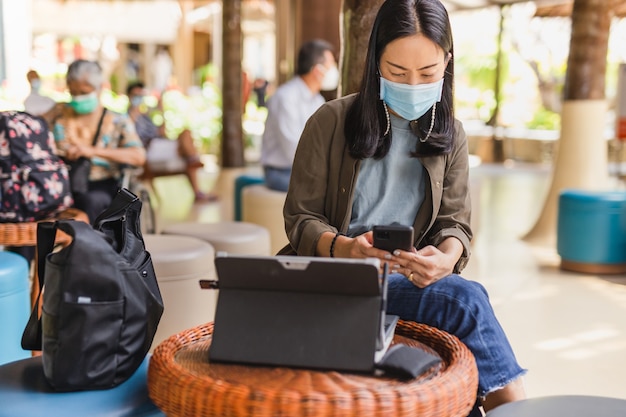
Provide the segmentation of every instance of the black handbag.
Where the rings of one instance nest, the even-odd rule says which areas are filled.
[[[91,167],[91,161],[85,157],[81,157],[76,160],[65,162],[70,166],[68,171],[71,191],[74,195],[81,194],[85,194],[88,192],[89,178]]]
[[[126,189],[121,189],[109,208],[96,221],[96,230],[86,223],[72,220],[39,223],[37,245],[40,279],[43,290],[43,305],[41,318],[38,314],[37,302],[22,336],[22,348],[29,350],[42,350],[43,374],[54,389],[61,391],[72,391],[115,387],[128,379],[140,365],[149,350],[163,311],[163,304],[150,255],[145,249],[139,223],[141,201]],[[56,252],[52,252],[57,228],[74,238],[69,245]]]
[[[89,187],[89,177],[92,165],[91,160],[85,157],[79,157],[78,159],[71,161],[66,161],[66,163],[69,167],[69,175],[70,187],[73,194],[87,194]],[[106,111],[106,108],[103,108],[102,114],[99,120],[95,134],[92,142],[92,146],[96,145],[99,136]]]

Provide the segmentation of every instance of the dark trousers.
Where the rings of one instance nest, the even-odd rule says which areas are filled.
[[[83,211],[87,214],[92,225],[99,214],[109,207],[114,197],[117,193],[120,185],[116,179],[106,179],[99,181],[94,181],[89,183],[89,189],[87,193],[81,194],[74,194],[74,207]]]

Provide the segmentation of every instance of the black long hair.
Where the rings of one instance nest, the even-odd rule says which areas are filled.
[[[452,31],[447,11],[439,0],[386,0],[382,5],[375,19],[369,41],[364,70],[359,92],[347,113],[345,123],[345,134],[351,156],[360,159],[372,157],[379,159],[386,155],[391,145],[391,130],[385,135],[388,123],[382,101],[379,96],[380,85],[378,65],[383,52],[388,44],[396,39],[417,34],[421,34],[440,46],[446,56],[451,54],[444,75],[444,82],[441,100],[437,105],[433,130],[425,142],[418,141],[413,156],[425,156],[449,153],[452,148],[454,137],[453,82],[454,77],[453,46]],[[409,124],[419,138],[426,138],[431,124],[432,108],[416,121]]]

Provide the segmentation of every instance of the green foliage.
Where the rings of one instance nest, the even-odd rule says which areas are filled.
[[[607,98],[611,98],[615,97],[617,93],[618,83],[618,78],[620,62],[615,62],[607,61],[606,79],[607,93]]]
[[[455,62],[455,72],[465,86],[465,97],[457,91],[457,105],[461,107],[472,108],[480,119],[486,122],[490,117],[496,105],[495,88],[497,64],[497,56],[495,53],[488,55],[477,55],[471,54],[457,55]],[[500,71],[500,80],[502,86],[509,75],[509,65],[508,54],[503,51],[502,61]]]
[[[495,84],[496,64],[495,56],[478,56],[460,55],[455,62],[455,72],[458,74],[463,74],[463,77],[468,84],[473,87],[482,90],[492,90]]]
[[[532,120],[527,123],[527,127],[530,129],[555,130],[560,130],[560,123],[561,119],[559,114],[548,110],[542,107],[536,111]]]
[[[113,111],[124,114],[127,110],[128,106],[128,100],[126,95],[121,95],[117,94],[109,89],[103,89],[100,96],[101,101],[103,106]],[[68,95],[67,100],[68,101],[72,98]]]
[[[457,94],[455,98],[455,106],[461,111],[465,118],[481,120],[485,122],[489,120],[495,107],[496,103],[493,90],[489,90],[481,91],[480,89],[471,87],[465,90],[465,94]]]
[[[221,96],[215,85],[210,83],[205,83],[202,89],[197,91],[190,95],[186,95],[178,90],[169,90],[164,92],[159,103],[159,97],[153,96],[145,96],[143,104],[148,109],[152,121],[158,126],[165,124],[165,133],[168,138],[177,138],[184,129],[190,130],[196,146],[201,153],[214,154],[219,154],[219,145],[222,127],[222,111]],[[124,95],[119,97],[120,105],[123,101],[123,112],[128,108],[128,98]],[[114,93],[109,93],[109,99],[112,104],[110,108],[114,109],[116,102],[113,98]],[[107,102],[104,95],[103,102]]]
[[[155,115],[155,123],[166,122],[166,135],[172,138],[178,136],[182,130],[189,129],[194,139],[196,147],[203,153],[219,154],[220,146],[219,146],[222,127],[222,102],[220,93],[215,85],[207,82],[199,92],[188,96],[177,90],[170,90],[164,93],[162,98],[163,116]]]

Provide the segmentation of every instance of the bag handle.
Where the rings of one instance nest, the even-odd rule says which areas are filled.
[[[130,205],[139,200],[138,196],[137,196],[125,188],[120,188],[118,192],[108,208],[97,217],[94,222],[94,229],[99,230],[101,229],[103,223],[105,223],[112,218],[124,213]]]
[[[79,233],[86,228],[92,229],[90,225],[84,222],[72,219],[66,219],[53,222],[39,222],[37,226],[37,260],[39,280],[39,293],[30,316],[23,333],[21,343],[22,348],[26,350],[41,350],[42,346],[42,328],[41,317],[39,313],[39,306],[42,295],[45,282],[45,268],[48,255],[53,252],[55,244],[57,231],[60,230],[74,238]]]
[[[92,146],[96,146],[100,133],[104,118],[107,111],[107,107],[103,107],[103,110],[98,123],[97,128],[95,132],[94,137],[92,142]]]
[[[22,348],[26,350],[41,350],[42,344],[42,334],[41,319],[39,313],[39,305],[45,278],[45,267],[47,255],[53,251],[56,236],[57,226],[55,222],[39,222],[37,226],[37,264],[39,287],[39,293],[30,316],[23,333],[21,341]]]
[[[101,115],[98,122],[97,128],[94,135],[92,142],[92,147],[95,147],[97,143],[101,130],[101,129],[105,115],[107,111],[106,107],[104,107]],[[75,161],[68,161],[71,162],[77,162],[81,160],[85,160],[90,161],[90,158],[87,158],[83,156],[81,156]]]

